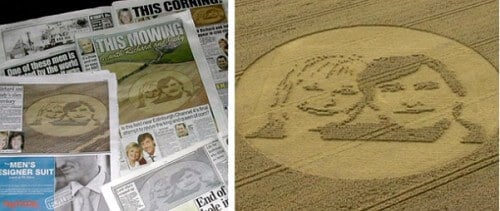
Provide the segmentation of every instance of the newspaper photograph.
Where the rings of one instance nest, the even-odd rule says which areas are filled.
[[[218,132],[227,133],[227,118],[209,72],[208,64],[203,56],[194,25],[188,13],[178,13],[173,15],[160,18],[139,24],[130,25],[93,33],[76,34],[77,42],[82,43],[89,43],[89,48],[78,47],[78,55],[83,64],[85,71],[107,69],[117,74],[120,123],[121,153],[121,167],[122,173],[126,172],[146,163],[151,163],[202,140],[217,137]],[[139,159],[138,165],[126,161],[128,155],[136,154],[144,159]]]
[[[40,77],[0,77],[0,121],[0,130],[3,141],[8,136],[8,144],[2,152],[31,153],[70,153],[93,152],[110,152],[110,140],[118,141],[118,133],[116,91],[116,82],[115,75],[106,71],[99,73],[80,73],[60,75],[45,76],[42,81]]]
[[[138,0],[136,1],[117,1],[112,4],[113,18],[117,25],[124,25],[141,22],[182,11],[189,10],[193,19],[205,57],[209,65],[215,86],[226,110],[227,110],[228,94],[228,82],[227,78],[228,64],[228,29],[227,16],[225,10],[228,2],[219,0],[199,1],[160,0]]]
[[[97,7],[99,8],[88,9],[34,19],[4,25],[0,26],[0,61],[6,61],[12,59],[22,58],[29,55],[63,45],[69,45],[74,43],[74,33],[79,32],[85,32],[96,31],[113,27],[114,26],[110,7]]]
[[[67,45],[65,46],[59,46],[37,54],[29,55],[20,59],[9,60],[1,64],[0,69],[0,76],[11,76],[50,75],[82,72],[83,69],[78,59],[77,54],[76,46],[72,45]]]
[[[218,140],[212,141],[206,140],[176,153],[153,164],[112,181],[104,186],[102,190],[109,207],[112,210],[188,210],[223,210],[228,207],[227,188],[227,154],[223,147],[223,143]]]
[[[100,189],[104,184],[110,182],[110,158],[109,154],[97,154],[87,155],[54,155],[32,156],[0,157],[0,210],[54,210],[58,211],[77,210],[109,210]]]

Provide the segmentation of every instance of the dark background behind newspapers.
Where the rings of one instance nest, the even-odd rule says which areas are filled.
[[[4,0],[0,3],[0,7],[4,12],[0,18],[0,24],[6,24],[36,18],[79,10],[103,6],[110,6],[113,1],[109,0],[75,0],[61,1],[65,3],[61,3],[60,1],[50,0],[19,1],[17,0]]]

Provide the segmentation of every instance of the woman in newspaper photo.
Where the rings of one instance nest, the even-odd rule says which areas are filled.
[[[24,146],[24,134],[21,132],[13,132],[10,134],[9,141],[9,149],[10,149],[21,152],[23,150]]]
[[[147,162],[143,156],[142,153],[143,149],[142,148],[138,143],[132,142],[133,143],[129,143],[126,147],[126,154],[128,159],[128,163],[131,169],[137,168],[138,167],[147,163]]]
[[[133,17],[131,11],[127,8],[125,8],[118,11],[118,15],[120,23],[121,24],[128,24],[132,23],[133,19],[132,21]]]
[[[2,131],[1,133],[0,131],[0,150],[2,150],[7,149],[8,143],[8,132],[6,132]]]
[[[227,57],[228,53],[228,43],[226,39],[223,38],[218,41],[218,42],[220,49],[224,52]]]

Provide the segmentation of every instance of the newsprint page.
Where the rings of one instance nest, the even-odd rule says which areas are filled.
[[[194,1],[188,1],[184,4],[177,3],[180,1],[162,0],[138,0],[136,1],[117,1],[113,3],[112,12],[114,20],[117,25],[125,25],[145,21],[152,20],[156,18],[182,11],[189,10],[195,25],[200,42],[202,46],[205,57],[209,65],[214,82],[219,95],[227,112],[228,90],[227,74],[228,68],[228,35],[227,12],[227,1],[216,0]]]
[[[0,61],[6,61],[12,59],[22,58],[28,55],[47,50],[58,46],[74,44],[74,33],[81,32],[96,31],[114,27],[112,19],[110,7],[99,7],[97,8],[89,9],[65,13],[63,14],[44,17],[0,26]]]
[[[76,38],[79,45],[79,56],[86,71],[108,69],[117,74],[120,123],[120,137],[122,158],[120,162],[122,175],[130,171],[192,145],[199,141],[217,137],[219,133],[227,134],[227,119],[213,82],[193,25],[188,12],[182,12],[139,24],[124,26],[98,32],[77,34]],[[143,158],[138,161],[134,159],[129,159],[124,156],[130,147],[137,144],[141,145],[144,149]]]
[[[0,76],[19,76],[40,75],[38,76],[47,75],[51,75],[82,72],[83,68],[77,56],[76,46],[70,45],[63,45],[65,46],[60,46],[46,50],[42,53],[38,53],[24,57],[21,59],[15,59],[9,60],[0,64]]]
[[[110,206],[111,210],[193,210],[208,211],[223,210],[228,207],[227,188],[227,155],[222,143],[218,140],[207,140],[198,143],[167,158],[111,182],[103,187],[103,192]]]
[[[104,70],[98,73],[84,74],[80,73],[52,76],[47,76],[42,80],[38,77],[29,76],[23,77],[0,77],[0,105],[0,199],[4,210],[20,207],[33,208],[28,210],[67,210],[73,206],[73,201],[81,200],[85,197],[78,192],[83,185],[92,190],[91,198],[94,208],[101,210],[107,210],[107,206],[100,191],[100,187],[118,176],[118,166],[112,166],[109,161],[117,158],[110,153],[110,143],[118,141],[118,108],[116,92],[117,87],[115,75]]]

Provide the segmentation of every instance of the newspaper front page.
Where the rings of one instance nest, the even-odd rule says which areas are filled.
[[[118,159],[117,155],[113,155],[109,149],[115,148],[119,138],[118,131],[118,106],[116,93],[117,87],[115,75],[106,71],[96,73],[84,73],[44,76],[45,78],[28,76],[22,77],[0,77],[0,165],[0,210],[71,210],[77,207],[86,206],[95,210],[108,210],[100,190],[101,186],[118,176],[119,167],[110,163],[111,159]],[[82,194],[85,189],[88,193],[88,201]]]
[[[97,7],[99,8],[88,9],[34,19],[4,25],[0,26],[0,62],[6,61],[12,59],[17,59],[63,45],[70,45],[74,44],[74,33],[96,31],[113,27],[114,26],[111,13],[111,7]]]
[[[206,140],[176,153],[153,164],[135,171],[128,175],[117,179],[105,185],[102,189],[106,200],[111,210],[193,210],[208,211],[223,210],[228,207],[227,184],[227,154],[222,143],[218,140]]]
[[[121,151],[121,173],[125,174],[132,170],[157,160],[205,139],[216,138],[218,132],[227,134],[227,119],[222,104],[212,83],[212,79],[192,22],[188,13],[178,13],[171,16],[160,18],[149,22],[121,27],[94,33],[76,34],[79,43],[87,42],[91,48],[79,48],[79,57],[86,71],[104,69],[108,69],[117,74],[120,121]]]
[[[228,35],[227,13],[225,11],[227,1],[215,0],[193,1],[165,0],[154,0],[150,1],[144,0],[139,0],[135,1],[117,1],[113,3],[113,19],[117,25],[123,25],[150,20],[163,16],[186,10],[190,10],[204,53],[206,59],[209,65],[210,69],[216,88],[226,110],[227,110],[228,94]]]
[[[72,45],[64,45],[66,46],[61,46],[50,49],[44,52],[26,56],[21,59],[15,59],[4,62],[0,66],[0,76],[25,76],[36,75],[40,76],[45,75],[51,75],[71,73],[82,72],[83,68],[79,60],[78,61],[76,46]]]

